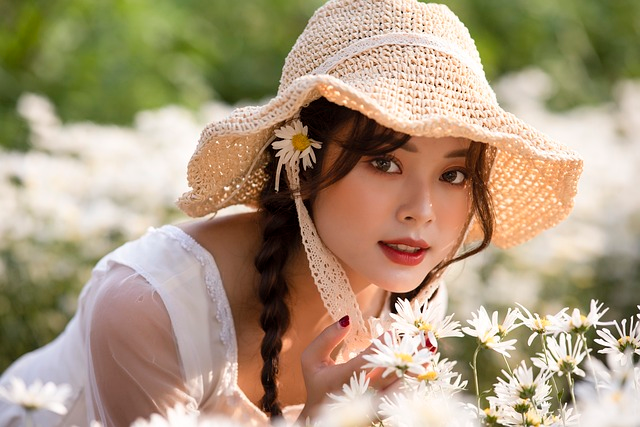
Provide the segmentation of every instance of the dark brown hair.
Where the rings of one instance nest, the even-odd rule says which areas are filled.
[[[261,401],[262,409],[273,417],[282,416],[281,407],[278,398],[277,378],[279,370],[279,357],[282,347],[282,338],[290,324],[290,312],[287,304],[289,289],[283,273],[283,269],[289,256],[301,248],[301,239],[296,209],[285,179],[281,176],[279,193],[274,192],[276,160],[274,155],[267,168],[270,177],[260,197],[260,209],[263,215],[263,243],[254,263],[260,275],[258,295],[263,306],[260,321],[264,334],[261,346],[261,354],[264,362],[261,374],[264,395]],[[317,150],[317,165],[301,174],[301,191],[309,210],[311,201],[318,191],[340,180],[352,169],[363,156],[374,156],[389,153],[405,144],[411,137],[382,126],[358,112],[332,103],[321,97],[300,111],[300,119],[308,128],[310,137],[319,141],[330,141],[341,146],[341,153],[322,175],[325,150]],[[466,161],[466,166],[470,174],[472,206],[469,221],[473,218],[479,225],[483,235],[481,242],[458,256],[453,252],[432,270],[417,288],[405,294],[392,294],[390,299],[391,309],[395,310],[395,301],[399,298],[413,298],[427,285],[440,276],[446,267],[454,262],[468,257],[486,248],[492,237],[494,219],[489,195],[486,185],[495,150],[485,144],[472,142]],[[339,138],[343,135],[349,138]]]

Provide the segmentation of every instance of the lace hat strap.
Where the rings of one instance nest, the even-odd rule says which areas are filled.
[[[346,273],[336,258],[322,242],[299,193],[296,189],[300,189],[299,178],[299,166],[296,162],[293,166],[288,163],[286,167],[290,188],[294,189],[294,197],[300,226],[302,241],[307,257],[313,279],[326,309],[333,319],[337,321],[345,315],[349,315],[352,326],[349,334],[345,340],[346,349],[350,351],[355,349],[361,350],[370,344],[370,333],[365,324],[362,313],[348,279]]]

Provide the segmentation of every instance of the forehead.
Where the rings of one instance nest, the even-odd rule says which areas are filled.
[[[423,150],[425,146],[431,149],[436,149],[445,152],[447,157],[465,157],[472,141],[466,138],[451,137],[435,138],[420,136],[413,136],[405,144],[399,148],[411,152],[418,152]]]

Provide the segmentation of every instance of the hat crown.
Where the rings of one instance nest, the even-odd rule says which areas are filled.
[[[332,0],[317,10],[296,42],[285,61],[280,82],[279,93],[283,92],[298,78],[311,74],[331,74],[331,62],[337,63],[347,58],[349,49],[366,50],[370,46],[396,42],[402,37],[407,45],[419,42],[423,45],[445,51],[463,62],[478,73],[483,73],[480,57],[476,46],[467,29],[455,14],[445,5],[430,3],[421,3],[415,0]],[[367,58],[371,67],[377,61],[384,62],[386,58],[372,55]],[[411,61],[412,57],[408,56],[400,60]]]

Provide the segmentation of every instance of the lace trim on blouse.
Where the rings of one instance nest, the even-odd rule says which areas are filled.
[[[204,271],[204,279],[207,291],[216,307],[216,318],[221,324],[220,338],[226,349],[226,357],[225,370],[222,376],[222,385],[225,395],[231,395],[236,388],[238,372],[237,357],[237,342],[231,309],[213,256],[189,235],[179,228],[171,225],[166,225],[156,230],[179,242],[182,248],[191,253],[202,266]]]
[[[243,401],[249,410],[249,407],[254,414],[244,413],[244,418],[248,420],[253,416],[257,416],[264,423],[268,423],[268,418],[246,395],[238,386],[238,354],[237,341],[231,308],[216,264],[212,254],[199,244],[195,239],[178,227],[171,225],[166,225],[160,228],[153,229],[153,231],[162,233],[178,242],[182,248],[191,253],[202,266],[204,271],[204,277],[206,289],[216,308],[216,318],[221,324],[220,338],[226,349],[226,358],[225,369],[221,379],[222,394],[229,397],[236,397]],[[304,405],[289,405],[283,408],[284,419],[289,423],[294,422]]]

